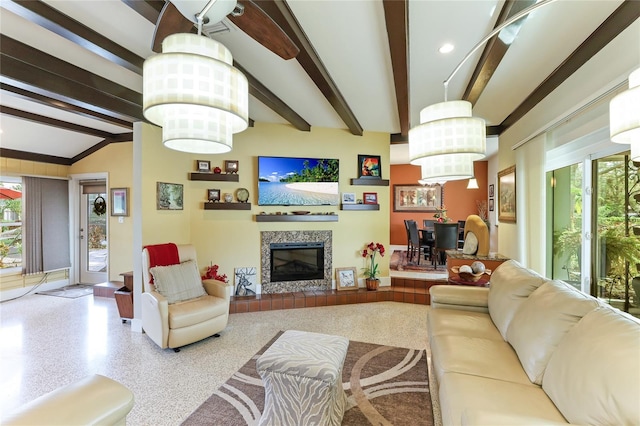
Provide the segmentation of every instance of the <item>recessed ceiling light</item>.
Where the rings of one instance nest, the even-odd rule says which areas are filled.
[[[454,50],[454,45],[449,43],[445,43],[439,48],[439,52],[444,54],[449,53]]]

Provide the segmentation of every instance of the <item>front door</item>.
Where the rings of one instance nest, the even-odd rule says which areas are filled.
[[[105,181],[93,181],[89,183],[80,183],[80,230],[79,234],[80,242],[79,258],[80,272],[80,284],[93,284],[107,281],[108,259],[107,223],[108,213],[106,186]]]

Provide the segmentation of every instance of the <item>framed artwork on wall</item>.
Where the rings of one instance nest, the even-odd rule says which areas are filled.
[[[516,171],[515,165],[503,170],[498,173],[498,220],[502,222],[507,222],[516,223]]]
[[[228,173],[237,173],[239,169],[239,162],[236,160],[225,160],[225,172]]]
[[[358,290],[358,281],[355,267],[347,267],[345,268],[336,268],[336,288],[338,291],[345,290]]]
[[[111,188],[111,216],[129,216],[128,207],[128,188]]]
[[[162,182],[157,182],[157,210],[183,210],[183,185],[181,184],[166,183]]]
[[[207,198],[209,202],[215,202],[220,201],[220,193],[221,193],[220,189],[208,189],[207,192]]]
[[[493,198],[494,196],[494,184],[490,184],[489,187],[489,198]]]
[[[372,155],[363,155],[359,154],[358,157],[358,178],[364,178],[381,179],[381,157]]]
[[[405,185],[394,185],[394,211],[399,212],[435,212],[442,204],[442,189],[441,185],[429,186],[407,184]]]
[[[488,205],[489,207],[489,211],[494,211],[494,199],[489,199]]]
[[[342,195],[342,204],[355,204],[356,202],[356,197],[355,193],[345,192],[343,192]]]
[[[377,193],[373,192],[364,192],[363,195],[364,204],[378,204]]]
[[[197,171],[200,172],[210,172],[210,161],[206,160],[196,160]]]

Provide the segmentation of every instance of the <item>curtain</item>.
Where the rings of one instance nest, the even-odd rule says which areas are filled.
[[[68,181],[64,180],[29,177],[23,177],[25,219],[23,223],[23,274],[33,274],[52,271],[61,269],[70,268],[69,211]]]

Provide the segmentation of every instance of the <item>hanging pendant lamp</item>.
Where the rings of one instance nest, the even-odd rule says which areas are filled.
[[[630,74],[628,79],[629,83],[629,89],[619,94],[612,99],[609,106],[610,118],[610,136],[612,142],[624,144],[632,144],[632,150],[634,145],[640,145],[640,67]]]

